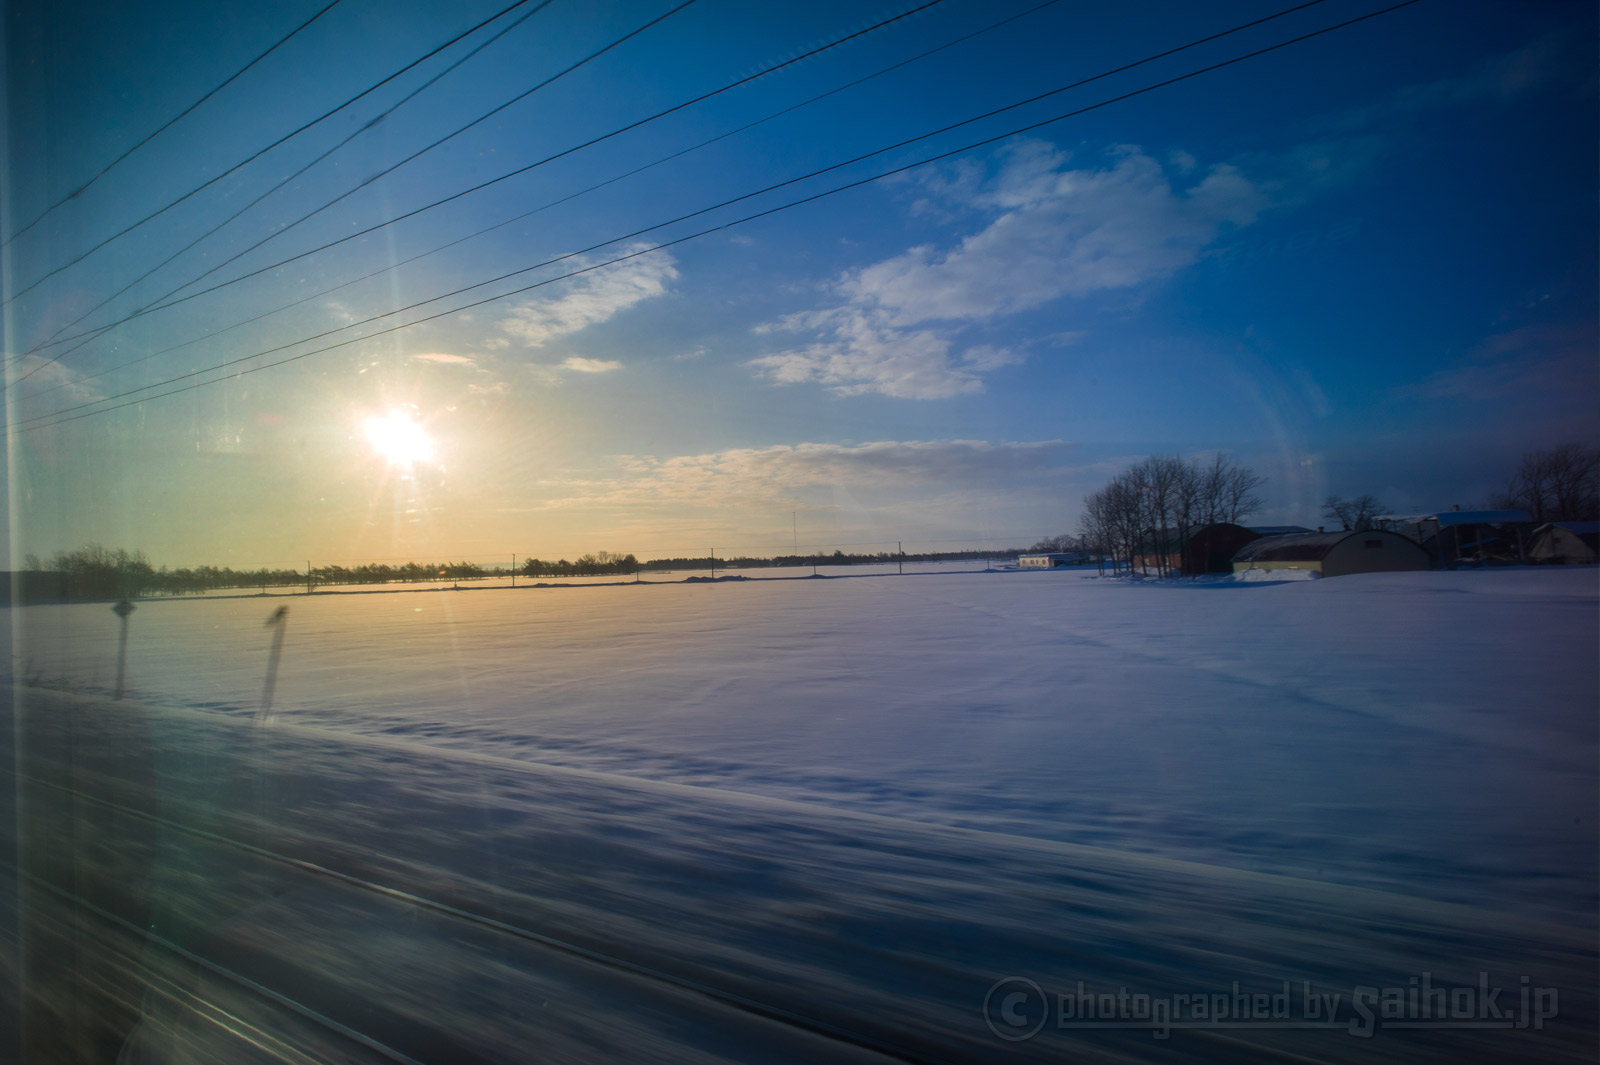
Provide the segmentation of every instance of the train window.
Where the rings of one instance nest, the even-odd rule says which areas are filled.
[[[0,713],[0,1062],[315,1062],[1584,1060],[1596,1041],[1597,570],[1597,16],[1594,4],[1493,0],[823,2],[466,0],[450,3],[63,0],[5,5],[0,193],[7,659]]]

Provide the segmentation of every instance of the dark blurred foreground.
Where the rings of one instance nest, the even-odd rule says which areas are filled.
[[[9,810],[0,825],[0,1060],[34,1063],[664,1061],[1593,1061],[1596,1029],[1594,925],[1563,927],[1481,908],[1434,904],[1384,893],[989,833],[974,832],[689,787],[255,723],[249,714],[158,707],[22,686],[8,693],[0,722]],[[1410,1025],[1405,996],[1424,985],[1462,990],[1499,985],[1505,1024]],[[1117,993],[1227,1012],[1164,1030],[1083,1022],[1089,996],[1119,1010]],[[1558,992],[1536,1024],[1518,998],[1531,988]],[[1309,1024],[1306,1007],[1339,994],[1336,1023]]]

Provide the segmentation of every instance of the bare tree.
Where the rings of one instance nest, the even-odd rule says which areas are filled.
[[[1064,533],[1059,535],[1042,539],[1031,546],[1028,550],[1035,553],[1048,553],[1076,551],[1085,549],[1082,538],[1068,533]]]
[[[1250,468],[1230,462],[1226,464],[1223,480],[1223,485],[1217,520],[1233,523],[1238,523],[1250,514],[1259,511],[1263,504],[1256,492],[1265,482],[1264,478],[1258,475]]]
[[[1169,551],[1171,536],[1177,523],[1177,508],[1189,467],[1178,456],[1150,456],[1134,467],[1132,472],[1141,484],[1143,492],[1146,531],[1150,542],[1150,552],[1155,555],[1158,576],[1165,576],[1170,572]]]
[[[1514,476],[1509,481],[1504,492],[1493,501],[1497,507],[1526,510],[1535,522],[1593,520],[1600,517],[1600,449],[1571,442],[1551,449],[1525,453]]]
[[[1131,567],[1139,556],[1155,556],[1158,575],[1171,574],[1171,544],[1185,542],[1197,527],[1221,521],[1236,521],[1260,508],[1261,501],[1254,491],[1265,481],[1248,468],[1217,455],[1207,466],[1175,456],[1150,456],[1114,477],[1104,488],[1086,497],[1080,527],[1085,541],[1113,559],[1114,572],[1119,559],[1126,559]]]
[[[1104,573],[1104,561],[1109,558],[1115,573],[1117,564],[1113,546],[1114,542],[1113,525],[1109,518],[1109,506],[1104,489],[1090,494],[1083,500],[1083,511],[1080,517],[1080,539],[1085,548],[1095,553],[1099,560],[1100,572]]]
[[[1339,522],[1344,531],[1366,531],[1375,527],[1377,518],[1386,508],[1377,498],[1369,494],[1349,499],[1345,499],[1332,495],[1327,497],[1322,507],[1323,514],[1331,520]]]

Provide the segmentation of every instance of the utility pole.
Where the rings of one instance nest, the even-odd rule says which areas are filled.
[[[797,512],[792,511],[792,530],[794,546],[794,553],[798,559],[797,515]]]
[[[307,565],[308,569],[307,580],[307,595],[312,594],[313,588],[313,577],[311,560],[308,560]]]
[[[716,575],[715,556],[715,552],[714,547],[711,547],[709,556],[711,576],[714,580]]]
[[[512,558],[511,575],[511,587],[515,589],[516,565],[516,556],[514,552],[511,557]]]
[[[903,542],[897,541],[898,571],[899,574],[903,575],[903,560],[904,556],[903,547]]]

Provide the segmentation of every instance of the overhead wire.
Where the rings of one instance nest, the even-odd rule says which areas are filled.
[[[114,395],[6,425],[7,436],[62,424],[213,385],[400,331],[662,250],[971,151],[1200,76],[1418,4],[1423,0],[1403,0],[1393,5],[1146,85],[1063,113],[735,219],[524,286],[479,299],[411,321],[219,377],[95,410],[87,408],[217,371],[420,307],[594,250],[761,193],[754,193],[564,256],[329,331]],[[771,188],[794,183],[804,176]],[[77,410],[71,417],[57,417]]]
[[[832,171],[930,138],[1011,111],[1136,68],[1318,5],[1326,0],[1306,0],[1270,15],[1248,21],[1175,47],[1067,84],[984,113],[896,143],[874,151],[712,206],[623,236],[611,239],[573,253],[526,268],[522,271],[539,268],[611,243],[632,238],[659,228]],[[409,211],[396,215],[385,221],[227,280],[167,302],[154,304],[102,328],[101,332],[147,314],[154,313],[225,288],[244,280],[269,272],[390,226],[491,186],[616,134],[618,130],[484,182]],[[678,110],[696,101],[688,101],[670,110]],[[661,116],[669,111],[640,121],[637,125]],[[71,352],[62,352],[49,361],[62,357]],[[503,277],[480,284],[493,283]],[[30,374],[42,368],[36,366]]]
[[[924,0],[924,2],[913,8],[877,22],[864,28],[840,37],[814,48],[810,49],[799,55],[764,68],[756,73],[745,76],[711,91],[704,93],[647,117],[601,135],[583,143],[568,148],[554,155],[545,158],[514,171],[510,174],[502,176],[477,187],[460,192],[445,200],[435,202],[413,211],[394,217],[386,223],[360,231],[356,234],[351,235],[350,239],[368,234],[376,229],[381,228],[385,225],[411,217],[422,211],[429,210],[480,189],[507,179],[512,176],[530,171],[535,168],[612,138],[669,115],[746,84],[767,76],[777,71],[791,66],[840,46],[850,41],[886,27],[941,3],[946,0]],[[120,291],[68,324],[51,337],[23,354],[30,355],[50,346],[55,343],[69,343],[80,338],[86,337],[91,340],[120,325],[149,313],[182,303],[188,299],[209,293],[219,288],[256,275],[266,270],[275,269],[282,265],[299,259],[344,242],[344,240],[336,241],[304,253],[299,254],[281,262],[265,268],[242,275],[220,285],[210,287],[168,303],[164,302],[191,285],[200,281],[252,251],[286,232],[293,227],[326,209],[352,193],[384,176],[384,175],[414,159],[461,132],[482,121],[488,116],[481,116],[472,122],[460,128],[453,133],[437,141],[429,148],[425,148],[408,158],[377,174],[370,177],[361,184],[342,194],[333,200],[326,203],[309,214],[303,216],[287,226],[283,227],[247,248],[244,249],[230,258],[212,266],[199,275],[158,297],[152,302],[117,320],[71,336],[57,340],[61,333],[103,306],[133,285],[126,286]],[[84,346],[81,344],[71,349],[58,353],[41,364],[32,368],[14,383],[19,383],[41,370],[44,366],[56,361]],[[556,79],[552,78],[502,106],[508,106],[520,99]],[[145,277],[149,276],[149,271],[141,277],[131,284],[136,284]],[[568,73],[582,65],[581,62],[562,74]],[[525,212],[522,218],[537,212],[536,211]],[[683,154],[694,149],[686,149],[678,154]],[[623,175],[612,180],[617,180],[630,175]],[[602,53],[597,53],[593,56],[588,59],[594,58]],[[547,209],[551,204],[537,210]],[[509,220],[501,225],[508,224],[513,220]],[[634,33],[641,32],[647,26]],[[452,245],[461,241],[452,241]],[[497,112],[489,112],[490,116]],[[1052,3],[1057,0],[1047,0]],[[489,227],[490,230],[498,227]],[[668,12],[669,15],[676,12]],[[648,166],[640,169],[648,169]],[[490,231],[486,229],[482,232]],[[172,261],[170,257],[167,261]],[[575,197],[566,197],[570,199]],[[614,42],[613,46],[618,42]]]
[[[271,195],[302,176],[318,164],[386,119],[400,108],[549,5],[554,0],[543,0],[535,6],[479,44],[345,137],[213,226],[61,327],[45,341],[24,354],[32,354],[47,346],[63,333],[107,305],[246,213]],[[41,365],[20,376],[14,384],[26,380],[40,369]],[[57,358],[63,357],[71,351],[62,353]]]
[[[338,5],[343,0],[333,0],[232,74],[152,132],[145,136],[108,163],[81,185],[46,208],[39,216],[0,242],[0,247],[8,246],[13,241],[30,230],[63,205],[80,196],[109,172],[140,149],[194,111]]]
[[[188,190],[172,201],[110,235],[68,261],[54,268],[5,298],[0,305],[8,306],[43,282],[84,260],[104,247],[139,228],[215,184],[223,180],[250,163],[362,99],[473,33],[531,0],[515,0],[512,3],[408,63],[355,95],[299,126],[200,184]]]
[[[404,213],[385,222],[361,231],[353,236],[362,236],[393,223],[411,217],[425,210],[429,210],[480,189],[533,169],[597,144],[758,79],[822,53],[857,38],[944,2],[946,0],[925,0],[916,7],[808,51],[803,54],[776,64],[662,111],[609,132],[518,169],[511,175],[506,175],[411,212]],[[470,127],[497,113],[499,109],[479,118],[409,157],[369,177],[360,184],[291,223],[276,230],[272,233],[227,259],[213,265],[196,277],[159,297],[151,304],[118,322],[109,324],[106,328],[111,328],[135,317],[179,303],[190,297],[163,303],[187,287],[200,281],[271,241],[351,195]],[[284,262],[296,261],[333,245],[329,244],[312,251],[294,256]],[[663,16],[664,18],[687,6],[695,0],[685,0],[684,4]],[[264,271],[258,270],[241,276],[225,284],[256,275]],[[213,286],[190,296],[202,295],[224,286]],[[525,93],[505,104],[502,108],[529,94]],[[583,64],[579,63],[561,74],[567,73]],[[543,86],[548,81],[528,91],[530,93]],[[281,263],[263,269],[275,269]],[[588,58],[595,58],[607,49]],[[622,42],[618,40],[610,48]],[[642,32],[647,26],[634,33]]]
[[[745,124],[563,197],[430,249],[390,263],[382,267],[192,339],[74,379],[74,384],[96,379],[217,336],[389,272],[510,225],[753,128],[987,33],[1061,2],[1057,0],[1045,0],[1038,4],[922,52]],[[63,343],[82,338],[88,343],[121,323],[114,323],[65,338]],[[32,399],[69,386],[59,384],[31,393]],[[60,358],[79,349],[75,348],[56,356]],[[36,347],[35,351],[50,346],[47,342]],[[12,384],[17,384],[31,375],[24,375]]]
[[[275,229],[266,236],[208,269],[201,274],[158,298],[157,302],[168,298],[266,244],[279,238],[354,194],[524,99],[586,65],[690,6],[698,0],[682,0],[676,6],[540,82],[400,160],[370,175],[354,186],[291,222]],[[928,6],[944,0],[928,0]]]
[[[668,241],[398,325],[260,366],[234,372],[235,377],[286,364],[392,333],[620,263],[926,165],[1128,99],[1407,7],[1422,0],[1406,1],[1168,79],[954,149]],[[24,420],[20,424],[39,421],[223,369],[368,324],[554,264],[810,178],[977,120],[971,119],[929,134],[740,196],[597,244],[324,332],[104,398]],[[112,410],[227,380],[220,378],[103,409]],[[93,411],[62,420],[74,420],[104,411]],[[1103,74],[1084,79],[1085,83],[1108,75]]]

